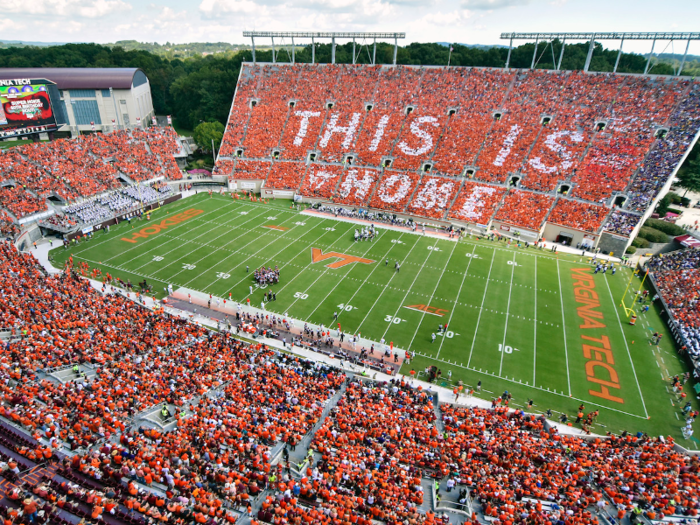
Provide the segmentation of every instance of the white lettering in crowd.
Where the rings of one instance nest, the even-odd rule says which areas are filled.
[[[411,186],[411,179],[407,176],[403,174],[393,174],[386,178],[378,191],[378,195],[381,201],[385,203],[393,203],[401,201],[405,197],[407,196]]]
[[[316,117],[320,116],[320,112],[306,111],[296,111],[294,115],[302,117],[301,118],[299,130],[297,134],[294,139],[293,144],[296,146],[301,146],[305,137],[306,137],[307,133],[309,119],[312,117]]]
[[[381,117],[378,123],[374,138],[371,142],[369,147],[369,151],[376,151],[383,136],[385,131],[386,126],[389,120],[389,115],[385,115]]]
[[[411,148],[406,142],[402,141],[398,146],[406,155],[417,156],[427,152],[432,148],[433,142],[432,136],[426,131],[420,128],[420,124],[426,123],[434,127],[438,127],[439,126],[437,117],[426,116],[415,119],[411,124],[410,129],[411,133],[423,140],[422,146],[415,148]]]
[[[516,124],[511,127],[509,132],[504,141],[503,146],[499,152],[493,164],[497,166],[502,166],[511,151],[512,146],[514,145],[515,141],[522,130],[522,128]]]
[[[345,135],[342,146],[345,149],[349,148],[355,136],[356,130],[360,121],[361,113],[353,113],[349,123],[347,126],[340,126],[337,124],[339,116],[339,113],[333,113],[327,126],[326,127],[324,135],[320,142],[320,147],[325,148],[334,133],[341,133]]]
[[[351,168],[340,186],[339,191],[341,198],[347,198],[355,189],[355,195],[358,199],[362,199],[367,196],[371,187],[376,181],[376,177],[373,176],[373,172],[366,170],[364,174],[361,178],[358,175],[360,170]]]
[[[450,197],[455,185],[453,181],[442,181],[438,179],[430,179],[423,189],[420,191],[414,200],[412,206],[416,208],[430,210],[435,208],[443,210],[449,205]]]
[[[8,79],[6,80],[0,80],[0,86],[15,86],[28,85],[32,84],[30,79]]]
[[[481,217],[484,206],[484,196],[491,196],[496,192],[496,188],[488,186],[478,186],[473,189],[471,194],[464,202],[461,208],[457,211],[457,215],[464,220],[469,220]]]
[[[548,174],[556,172],[560,168],[565,171],[573,165],[571,158],[573,154],[557,141],[562,138],[569,136],[572,142],[581,142],[584,138],[583,134],[579,132],[563,131],[558,131],[548,135],[545,140],[545,146],[556,154],[559,158],[563,159],[560,166],[547,166],[542,162],[541,157],[536,157],[530,160],[529,164],[537,170]]]
[[[317,169],[311,171],[309,175],[310,189],[315,190],[321,189],[325,184],[336,175],[323,169]]]

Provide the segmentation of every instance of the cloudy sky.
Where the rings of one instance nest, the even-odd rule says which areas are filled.
[[[174,0],[155,2],[146,0],[5,0],[0,9],[0,21],[3,39],[33,41],[111,42],[128,39],[159,42],[224,41],[232,43],[244,42],[241,32],[247,30],[399,31],[407,32],[407,42],[451,41],[472,44],[498,44],[500,32],[508,31],[697,31],[700,18],[700,2],[693,0],[500,0]],[[648,44],[641,47],[629,42],[624,49],[640,51],[648,49]],[[691,45],[691,53],[700,54],[700,43]],[[682,52],[684,46],[676,41],[672,50]],[[656,51],[662,51],[667,43],[659,43]]]

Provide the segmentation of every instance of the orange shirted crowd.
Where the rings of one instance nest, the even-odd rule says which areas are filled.
[[[224,138],[217,170],[235,179],[260,178],[268,187],[299,191],[302,195],[437,219],[460,218],[458,204],[470,199],[470,191],[458,195],[467,169],[475,180],[505,188],[513,174],[519,177],[519,190],[530,194],[524,198],[505,198],[498,218],[521,227],[538,228],[547,212],[531,217],[528,205],[545,203],[564,182],[571,187],[556,198],[562,202],[574,197],[588,202],[571,202],[556,208],[558,220],[570,220],[562,225],[597,233],[609,214],[586,204],[608,204],[612,195],[638,186],[640,195],[628,204],[640,212],[651,201],[669,175],[655,176],[651,185],[649,171],[643,172],[645,155],[656,149],[678,161],[678,152],[687,150],[688,140],[680,141],[678,147],[664,149],[657,136],[659,126],[669,126],[669,137],[676,133],[674,125],[681,126],[688,136],[698,129],[699,104],[683,102],[698,95],[697,83],[686,79],[637,77],[598,73],[462,68],[428,68],[339,65],[280,64],[273,66],[244,65]],[[384,167],[378,184],[350,201],[341,182],[351,170]],[[313,172],[302,162],[308,160],[329,162],[339,177],[308,180]],[[477,204],[479,225],[488,223],[499,203],[498,193],[486,192],[488,205]],[[444,184],[427,198],[419,192],[430,180],[428,173],[456,178],[454,187]],[[611,217],[610,231],[616,230],[620,220]]]
[[[24,500],[31,515],[32,503],[51,502],[67,513],[87,504],[95,521],[106,512],[119,522],[223,525],[237,520],[241,512],[254,514],[252,524],[369,525],[377,520],[391,525],[445,524],[449,517],[424,509],[424,487],[439,479],[448,490],[467,491],[480,504],[482,513],[497,525],[536,523],[544,525],[598,525],[598,509],[606,506],[621,519],[634,510],[652,520],[666,516],[696,517],[700,503],[700,459],[675,451],[673,440],[626,435],[592,439],[561,435],[545,427],[543,419],[494,401],[491,410],[448,405],[434,406],[434,394],[399,378],[383,383],[353,378],[328,414],[323,411],[348,378],[333,367],[283,354],[147,309],[119,295],[109,294],[109,275],[105,275],[105,296],[95,290],[68,264],[63,274],[47,277],[31,254],[21,254],[8,242],[0,246],[0,306],[5,324],[18,336],[0,348],[0,417],[31,434],[37,446],[21,440],[12,446],[3,427],[1,443],[30,463],[58,462],[58,474],[77,483],[44,479],[31,490],[40,500]],[[273,464],[272,451],[279,442],[293,448],[309,435],[313,452],[297,478],[283,472],[283,462]],[[171,430],[133,424],[137,419],[164,406],[173,409]],[[38,377],[38,371],[69,370],[75,366],[95,372],[58,383]],[[669,269],[685,268],[692,263],[677,256],[667,258]],[[463,523],[475,525],[481,520],[476,514],[463,517]],[[9,484],[7,498],[21,500],[21,494]],[[9,461],[9,472],[18,472],[17,462]],[[89,479],[93,490],[80,487]]]
[[[145,130],[121,131],[106,134],[100,133],[82,136],[76,139],[62,139],[19,146],[0,153],[0,182],[8,183],[0,192],[0,205],[18,218],[47,210],[46,198],[55,195],[67,201],[90,196],[121,187],[117,179],[120,172],[138,182],[161,176],[171,180],[181,179],[182,175],[173,156],[181,150],[176,133],[171,127]]]

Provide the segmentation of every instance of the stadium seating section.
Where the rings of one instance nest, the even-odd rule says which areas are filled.
[[[700,358],[700,312],[698,308],[698,299],[700,295],[700,250],[694,249],[688,249],[652,257],[646,264],[661,296],[672,315],[682,336],[686,351],[696,360]]]
[[[121,187],[117,179],[121,175],[125,175],[133,181],[143,181],[160,177],[172,180],[182,179],[182,175],[173,157],[181,148],[176,134],[172,128],[123,131],[106,134],[85,135],[73,140],[66,139],[25,145],[12,148],[0,154],[0,206],[14,215],[16,219],[47,210],[46,198],[54,196],[69,201],[92,196]]]
[[[538,230],[547,219],[557,224],[596,233],[605,229],[618,234],[629,234],[672,173],[700,128],[700,83],[685,79],[595,73],[461,68],[328,65],[248,64],[243,67],[216,169],[236,179],[266,179],[266,187],[286,189],[348,205],[372,207],[435,219],[452,219],[485,224],[498,213],[497,219],[514,225]],[[614,209],[612,200],[619,194],[627,197],[623,209]],[[533,216],[526,207],[534,204],[538,211]],[[309,155],[314,153],[313,166],[307,170]]]
[[[391,525],[445,523],[425,505],[434,480],[466,490],[487,521],[516,522],[594,524],[601,504],[607,504],[620,520],[639,504],[648,519],[697,517],[700,501],[697,459],[675,450],[673,440],[628,435],[590,440],[549,431],[541,418],[507,409],[507,400],[493,399],[491,410],[435,403],[432,394],[399,378],[387,383],[348,378],[338,369],[269,350],[261,343],[249,344],[174,317],[151,311],[122,296],[109,294],[110,275],[102,275],[106,296],[82,279],[88,268],[69,264],[62,275],[48,277],[30,254],[19,254],[11,243],[0,243],[0,302],[5,328],[18,335],[1,347],[0,402],[0,517],[27,524],[16,512],[35,503],[46,512],[38,523],[76,524],[83,517],[96,524],[196,523],[233,523],[249,507],[254,510],[253,523],[366,524],[381,521]],[[653,259],[650,264],[672,307],[689,313],[691,306],[672,294],[690,282],[697,289],[697,252],[684,252]],[[315,454],[294,478],[272,457],[273,448],[310,442]],[[164,402],[175,412],[168,431],[132,424],[141,414],[159,410]],[[75,364],[88,374],[58,382],[47,378],[48,371],[71,372]],[[477,525],[477,517],[465,515],[463,522]]]

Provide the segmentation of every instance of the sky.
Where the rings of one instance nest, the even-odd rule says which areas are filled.
[[[241,36],[243,30],[298,31],[386,31],[407,33],[405,42],[455,42],[469,44],[503,44],[508,42],[499,39],[501,32],[574,31],[651,31],[678,32],[699,30],[700,2],[692,0],[514,0],[175,0],[156,2],[133,0],[5,0],[0,11],[0,25],[3,39],[50,42],[87,42],[108,43],[120,40],[132,40],[165,43],[209,42],[250,43]],[[654,51],[683,53],[686,43],[658,42]],[[648,52],[650,43],[625,42],[625,51]],[[690,53],[700,55],[700,42],[691,43]],[[607,47],[617,47],[620,43],[610,42]]]

